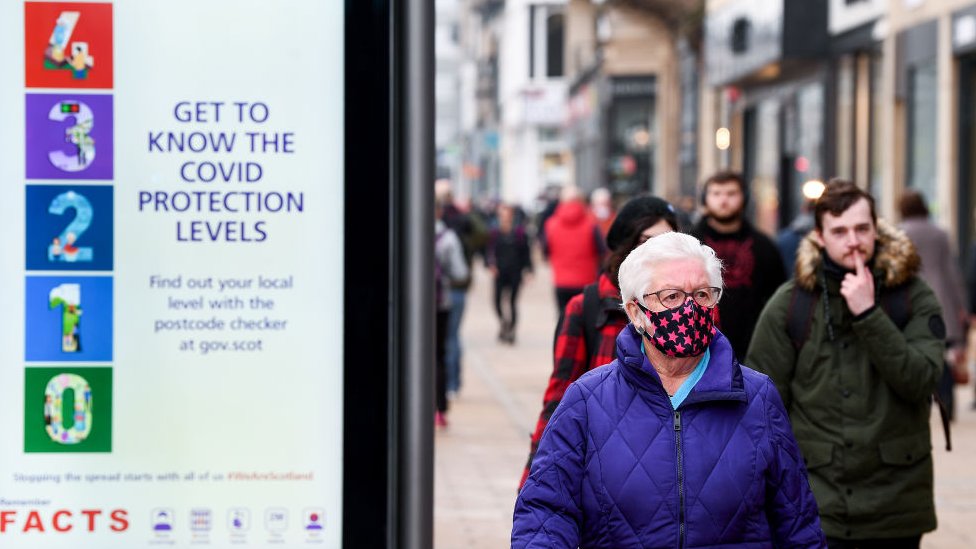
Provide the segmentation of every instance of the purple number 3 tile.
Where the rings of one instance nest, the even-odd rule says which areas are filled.
[[[113,178],[113,99],[111,95],[45,94],[26,94],[26,178],[31,179],[77,179],[108,180]]]

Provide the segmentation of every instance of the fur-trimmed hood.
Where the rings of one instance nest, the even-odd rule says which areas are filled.
[[[918,273],[921,262],[913,244],[903,231],[881,219],[877,220],[877,242],[875,251],[873,272],[884,287],[893,287],[903,284]],[[817,244],[812,231],[803,238],[798,248],[795,269],[795,277],[798,285],[807,290],[812,290],[816,287],[818,271],[822,263],[822,248]]]

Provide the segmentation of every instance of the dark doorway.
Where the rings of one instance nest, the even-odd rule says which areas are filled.
[[[959,87],[959,126],[958,175],[957,229],[960,258],[972,255],[970,248],[974,239],[974,212],[976,212],[976,167],[973,160],[976,155],[976,54],[960,58]]]

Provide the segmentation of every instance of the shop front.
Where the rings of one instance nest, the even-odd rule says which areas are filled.
[[[604,170],[605,145],[603,109],[601,103],[601,88],[606,80],[596,71],[591,71],[570,87],[567,130],[567,140],[573,156],[576,185],[587,194],[596,188],[606,186],[606,178]]]
[[[828,106],[831,142],[826,152],[831,175],[852,180],[865,187],[880,200],[883,191],[881,158],[879,140],[883,99],[881,81],[882,55],[882,42],[885,32],[887,2],[883,0],[864,0],[852,3],[841,0],[831,0],[829,18],[831,66],[830,73],[832,93],[828,95]]]
[[[607,113],[608,132],[606,176],[610,190],[615,194],[631,196],[654,189],[655,157],[658,133],[655,112],[656,90],[656,77],[651,75],[642,76],[612,77],[608,81],[609,101]]]
[[[721,128],[729,128],[732,138],[727,145],[728,165],[742,170],[751,187],[753,216],[757,225],[769,233],[789,223],[800,210],[803,199],[800,189],[805,181],[825,178],[827,155],[825,148],[828,75],[826,59],[827,47],[827,1],[785,1],[773,3],[750,0],[722,3],[706,17],[706,64],[710,87],[721,89],[716,128],[705,129],[712,133]]]

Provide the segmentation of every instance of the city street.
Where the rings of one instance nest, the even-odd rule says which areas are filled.
[[[436,433],[435,468],[435,547],[439,549],[498,548],[508,546],[516,489],[527,455],[530,436],[541,408],[541,398],[552,367],[552,339],[556,314],[548,267],[536,261],[536,276],[522,287],[520,314],[516,345],[510,346],[497,343],[498,326],[491,301],[490,275],[476,266],[475,282],[469,295],[462,330],[464,353],[463,389],[451,405],[448,427]],[[932,433],[936,464],[936,500],[939,530],[923,537],[923,549],[969,549],[976,546],[972,520],[976,513],[976,469],[967,466],[976,454],[976,413],[971,409],[972,385],[958,389],[958,418],[953,427],[954,450],[947,454],[937,412],[933,414]]]

